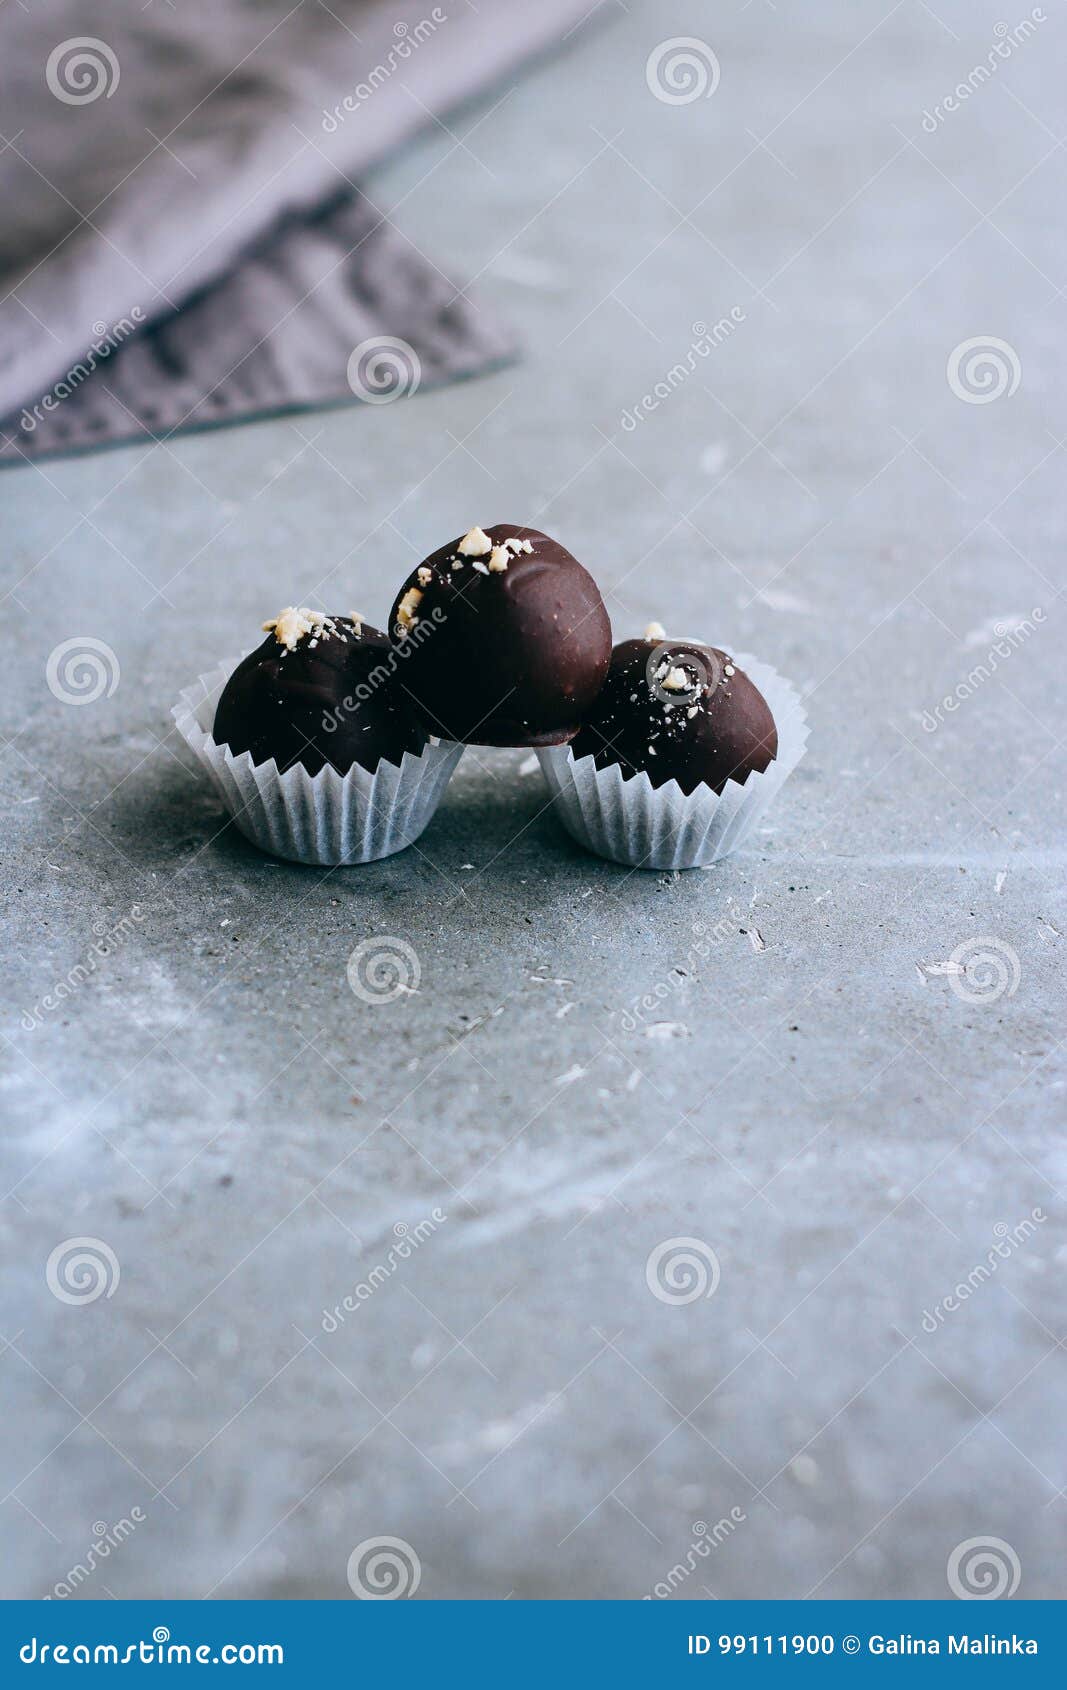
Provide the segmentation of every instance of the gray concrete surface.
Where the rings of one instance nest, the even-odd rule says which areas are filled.
[[[944,1597],[956,1546],[990,1536],[1020,1597],[1062,1597],[1065,1534],[1063,1023],[1063,438],[1062,13],[1056,9],[941,121],[933,110],[1018,20],[984,0],[770,6],[634,6],[531,72],[490,116],[488,101],[427,136],[371,184],[405,232],[524,332],[527,361],[488,379],[391,405],[300,417],[5,474],[4,892],[3,1199],[3,1593],[45,1595],[135,1508],[134,1531],[76,1588],[81,1595],[348,1598],[349,1552],[366,1538],[401,1537],[420,1558],[419,1598],[640,1597],[667,1579],[680,1596]],[[395,581],[430,546],[471,523],[515,518],[547,526],[600,576],[620,636],[653,618],[761,653],[808,690],[809,754],[753,846],[710,873],[643,876],[585,857],[559,832],[521,753],[469,753],[419,848],[366,869],[327,873],[267,861],[236,836],[169,725],[176,692],[291,600],[384,616]],[[722,71],[714,96],[671,106],[648,91],[645,60],[661,40],[685,34],[710,42]],[[107,642],[122,672],[112,695],[73,708],[48,690],[45,666],[58,643],[87,636]],[[50,1252],[78,1236],[106,1244],[121,1269],[112,1294],[69,1304],[48,1288]],[[388,935],[415,948],[418,991],[363,1002],[345,978],[352,948]],[[663,1302],[645,1280],[650,1253],[679,1237],[699,1240],[713,1295]],[[1007,390],[983,404],[959,397],[946,372],[962,342],[992,335]],[[634,427],[621,420],[736,305],[734,331]],[[417,1246],[330,1332],[332,1310],[436,1209]],[[81,965],[64,1002],[40,1006]]]

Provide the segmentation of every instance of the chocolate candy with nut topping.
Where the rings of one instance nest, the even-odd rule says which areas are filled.
[[[729,779],[743,784],[751,773],[764,771],[777,755],[777,730],[770,710],[760,691],[725,652],[696,642],[666,638],[662,626],[651,624],[644,638],[624,641],[613,649],[607,682],[571,746],[575,759],[592,754],[599,769],[618,763],[626,780],[644,770],[654,789],[674,780],[686,795],[704,785],[721,794]]]
[[[256,766],[273,758],[281,774],[299,762],[313,776],[328,764],[344,776],[355,764],[373,773],[383,760],[399,766],[405,751],[421,754],[429,737],[411,710],[397,673],[400,665],[387,636],[356,617],[331,616],[301,607],[288,609],[266,623],[267,639],[241,662],[228,681],[217,705],[213,731],[215,743],[227,746],[235,756],[249,751]]]
[[[401,679],[428,730],[448,739],[477,744],[520,747],[562,744],[572,738],[600,689],[608,670],[611,647],[610,620],[592,575],[561,545],[536,529],[504,522],[483,530],[478,526],[429,556],[407,579],[391,611],[390,634],[404,660]]]

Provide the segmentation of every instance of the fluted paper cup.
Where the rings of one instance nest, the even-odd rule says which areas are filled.
[[[355,765],[344,777],[328,765],[313,776],[300,764],[280,774],[274,758],[255,766],[248,751],[237,756],[211,737],[216,707],[227,680],[237,660],[200,677],[195,685],[183,691],[172,713],[177,728],[211,779],[233,821],[250,841],[267,853],[306,864],[335,865],[365,863],[394,854],[414,842],[430,822],[464,748],[448,741],[431,741],[420,755],[405,752],[399,766],[383,761],[373,774]]]
[[[597,855],[634,867],[662,870],[702,867],[728,856],[750,834],[803,756],[809,729],[798,691],[771,666],[745,654],[731,659],[750,677],[768,703],[778,732],[778,755],[764,772],[750,774],[743,784],[729,780],[720,796],[703,785],[687,796],[674,780],[654,789],[645,771],[625,779],[618,764],[598,769],[592,754],[576,760],[569,746],[550,747],[537,751],[560,821],[575,840]]]

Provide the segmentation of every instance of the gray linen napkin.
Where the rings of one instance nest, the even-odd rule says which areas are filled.
[[[475,373],[512,355],[510,335],[463,295],[359,191],[354,177],[446,107],[500,77],[530,53],[554,44],[589,10],[588,0],[477,0],[401,6],[393,0],[189,0],[177,8],[135,0],[50,0],[41,8],[6,7],[0,17],[0,55],[7,84],[0,138],[0,461],[11,461],[334,400],[368,400]]]

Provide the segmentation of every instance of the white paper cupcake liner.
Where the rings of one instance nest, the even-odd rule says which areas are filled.
[[[625,780],[618,764],[598,770],[591,755],[575,760],[569,745],[540,749],[538,755],[561,822],[574,839],[597,855],[634,867],[662,870],[703,867],[730,854],[754,828],[804,754],[808,733],[806,715],[797,690],[768,664],[741,653],[733,659],[764,695],[774,718],[778,735],[778,755],[765,772],[751,774],[743,784],[730,780],[720,796],[704,786],[686,796],[674,780],[654,789],[645,771]]]
[[[366,863],[396,853],[414,842],[430,822],[464,748],[452,742],[431,742],[419,756],[406,751],[399,766],[383,761],[373,774],[355,765],[344,777],[328,765],[313,777],[299,764],[280,774],[274,759],[256,766],[248,752],[236,756],[213,740],[212,731],[218,699],[238,659],[199,678],[195,685],[185,690],[171,712],[178,730],[214,783],[230,816],[245,836],[266,853],[308,864],[331,865]]]

